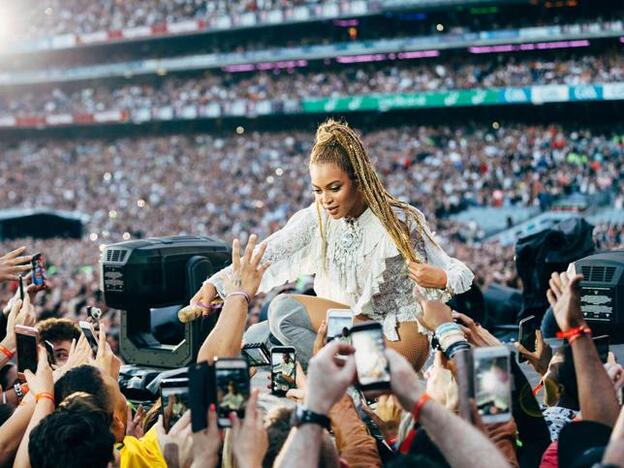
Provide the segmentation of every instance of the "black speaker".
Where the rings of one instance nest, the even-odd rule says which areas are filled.
[[[211,237],[177,236],[130,241],[108,245],[102,253],[100,261],[100,280],[105,302],[108,306],[121,310],[120,351],[125,360],[132,364],[155,367],[174,368],[186,366],[195,359],[201,342],[201,321],[194,321],[182,326],[175,317],[171,322],[171,332],[177,327],[181,328],[179,340],[174,340],[170,332],[165,344],[157,339],[167,327],[161,323],[157,324],[161,332],[157,334],[151,317],[175,316],[178,309],[186,305],[207,277],[227,266],[231,260],[231,250],[224,242]],[[213,317],[210,330],[217,318]]]
[[[615,250],[587,256],[575,262],[576,272],[583,274],[584,278],[580,283],[581,293],[581,308],[584,316],[594,335],[601,334],[608,334],[619,342],[623,342],[624,334],[624,250]]]

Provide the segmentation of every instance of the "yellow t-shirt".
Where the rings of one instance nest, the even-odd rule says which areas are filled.
[[[123,446],[119,449],[120,455],[120,468],[168,468],[160,449],[158,442],[156,427],[154,426],[140,439],[130,436],[126,436],[123,441]]]

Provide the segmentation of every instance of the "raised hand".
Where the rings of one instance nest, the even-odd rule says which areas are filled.
[[[30,260],[32,260],[32,256],[23,256],[21,255],[26,249],[25,245],[8,253],[0,258],[0,282],[9,281],[17,281],[20,274],[23,274],[31,270]]]
[[[541,331],[537,329],[536,333],[535,344],[535,351],[533,352],[528,351],[522,344],[518,342],[514,343],[516,350],[526,358],[531,366],[542,376],[546,374],[551,359],[553,354],[552,349],[544,340]]]
[[[245,409],[245,418],[241,423],[235,413],[231,414],[232,428],[232,451],[237,464],[241,468],[250,468],[262,466],[262,461],[269,447],[268,435],[264,425],[261,411],[257,408],[258,390],[254,389],[251,394]]]
[[[579,326],[585,325],[585,321],[581,311],[580,293],[578,290],[578,285],[583,278],[580,274],[574,275],[571,279],[565,272],[560,274],[553,272],[549,281],[550,288],[547,292],[547,297],[548,301],[552,307],[556,321],[560,329],[564,332]]]
[[[261,265],[262,258],[268,245],[264,243],[259,246],[258,251],[254,254],[257,241],[257,235],[251,235],[242,258],[240,256],[240,243],[237,238],[233,241],[232,250],[232,268],[229,276],[224,279],[224,286],[226,294],[236,291],[242,291],[246,293],[251,297],[254,297],[258,289],[264,273],[271,263],[266,262]]]

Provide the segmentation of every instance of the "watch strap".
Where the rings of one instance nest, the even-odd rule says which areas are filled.
[[[317,424],[326,429],[329,430],[331,429],[331,421],[329,417],[325,415],[313,412],[300,405],[298,405],[293,414],[293,425],[296,427],[306,424]]]

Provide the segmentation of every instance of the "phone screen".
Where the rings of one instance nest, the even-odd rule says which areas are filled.
[[[90,324],[86,322],[80,322],[80,327],[88,342],[95,356],[97,354],[99,343]]]
[[[22,373],[27,369],[28,369],[35,373],[37,368],[37,337],[32,335],[28,335],[20,333],[16,333],[17,354],[18,372]]]
[[[54,345],[49,341],[44,339],[43,343],[45,347],[47,352],[48,362],[51,366],[56,364],[56,359],[54,349]]]
[[[36,254],[32,260],[32,283],[36,286],[41,286],[45,285],[46,278],[45,275],[45,271],[44,264],[45,266],[45,261],[44,257],[40,254]]]
[[[351,329],[353,322],[352,316],[336,315],[328,315],[327,333],[327,337],[328,341],[332,339],[337,337],[346,335],[345,328],[347,333]]]
[[[229,414],[234,411],[240,419],[244,417],[244,409],[250,394],[249,373],[246,361],[242,360],[234,360],[232,361],[217,361],[215,368],[215,373],[217,404],[219,423],[220,427],[227,427],[230,425]]]
[[[477,409],[485,422],[505,421],[511,417],[511,383],[509,355],[487,356],[479,356],[479,354],[474,354],[475,378],[475,394]]]
[[[189,398],[188,379],[176,379],[164,380],[161,384],[162,411],[165,430],[169,431],[172,426],[179,420],[189,407]]]
[[[288,351],[281,351],[273,350],[271,357],[271,370],[272,394],[279,396],[284,396],[289,389],[296,388],[296,377],[295,354],[295,350],[293,349]]]
[[[519,335],[518,340],[521,345],[530,352],[535,352],[535,346],[536,332],[539,327],[538,319],[534,316],[530,316],[523,320],[519,324]],[[518,362],[523,362],[527,360],[520,352],[518,355]]]
[[[378,387],[384,387],[389,385],[390,381],[390,377],[387,360],[384,353],[385,347],[383,333],[381,326],[373,328],[367,328],[360,330],[353,330],[351,334],[352,340],[352,344],[355,349],[355,362],[360,385],[365,388],[373,386]]]

